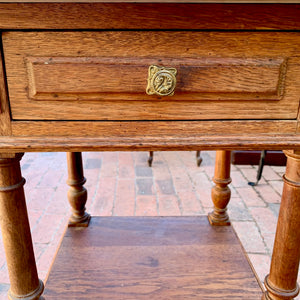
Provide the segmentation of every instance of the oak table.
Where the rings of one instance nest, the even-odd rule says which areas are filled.
[[[212,1],[122,1],[57,0],[53,1],[1,1],[0,6],[1,53],[0,58],[0,219],[11,285],[8,298],[29,300],[46,298],[51,299],[227,299],[293,299],[298,293],[297,277],[300,252],[300,146],[299,123],[300,75],[300,6],[299,1]],[[81,151],[110,151],[114,150],[146,151],[167,150],[217,150],[212,198],[215,209],[208,217],[168,218],[92,218],[85,210],[87,195],[82,165]],[[230,198],[230,152],[234,150],[284,150],[287,160],[281,206],[270,271],[265,280],[266,293],[262,291],[235,235],[231,228],[226,208]],[[25,181],[21,174],[19,163],[25,151],[67,151],[70,190],[68,196],[73,212],[64,238],[46,283],[45,294],[43,283],[38,279],[23,189]]]

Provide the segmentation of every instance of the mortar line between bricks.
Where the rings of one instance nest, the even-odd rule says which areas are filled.
[[[46,211],[47,213],[47,209],[49,206],[49,202],[47,206],[45,206],[45,210],[44,208],[41,214],[37,220],[34,226],[29,228],[31,228],[31,233],[39,226],[40,222],[45,215],[47,214]],[[28,214],[28,218],[30,221],[30,217]],[[31,210],[34,211],[40,211],[38,210]],[[50,199],[53,200],[53,198]],[[28,212],[28,207],[27,210]],[[52,197],[54,197],[53,195]],[[27,205],[26,206],[27,208]]]
[[[258,230],[259,234],[264,245],[266,250],[267,250],[267,254],[270,255],[270,249],[268,248],[261,231],[260,228],[257,223],[256,220],[249,209],[248,205],[245,202],[243,198],[240,194],[237,188],[236,190],[238,196],[239,194],[239,197],[244,205],[245,209],[248,211],[250,216],[251,216],[252,220],[253,221],[255,225]],[[237,168],[240,172],[240,174],[245,178],[243,179],[247,180],[244,175],[243,172],[242,173],[238,167]],[[249,186],[249,188],[254,188],[250,186]],[[264,203],[267,203],[264,200],[263,198]],[[237,221],[240,222],[244,222],[242,221]],[[246,221],[247,220],[243,221],[246,222]],[[248,251],[247,254],[249,253]]]
[[[114,209],[115,211],[116,196],[118,187],[119,179],[119,152],[117,152],[117,168],[116,166],[117,171],[116,180],[114,193],[114,197],[112,205],[111,216],[114,216],[115,214]]]
[[[114,197],[112,201],[112,202],[111,214],[109,215],[113,216],[114,214],[115,205],[117,192],[118,184],[119,181],[118,180],[119,169],[117,166],[117,174],[114,187],[114,194],[113,192]]]
[[[263,242],[266,248],[267,252],[267,254],[271,256],[272,254],[272,250],[268,247],[264,237],[262,234],[261,230],[256,221],[255,219],[255,224],[258,229],[258,231],[261,236]],[[273,244],[274,246],[274,242],[273,240]]]
[[[212,184],[210,188],[210,192],[211,191],[214,185],[213,181],[212,180],[214,174],[212,174],[209,176],[204,169],[203,173],[209,181],[209,182],[213,183]],[[210,195],[211,207],[215,206],[214,205],[213,202],[211,198],[211,197]],[[205,214],[206,215],[204,206],[201,207],[203,207],[203,211]],[[198,193],[197,194],[196,192],[197,196],[199,196]]]
[[[36,221],[34,225],[35,226],[30,226],[31,233],[37,228],[42,218],[45,214],[45,210],[43,210],[43,211],[39,217]],[[31,218],[29,214],[28,215],[28,219],[30,222],[30,218]],[[33,211],[37,211],[37,212],[40,210],[31,210]],[[26,202],[26,206],[27,208],[27,204]],[[28,207],[27,210],[28,212]]]
[[[178,192],[175,185],[174,184],[173,176],[171,171],[170,170],[169,164],[167,164],[170,175],[171,175],[173,188],[174,189],[177,200],[177,203],[180,211],[181,217],[183,214],[183,210],[181,198],[179,197]],[[182,165],[184,165],[182,161],[180,155],[179,157],[178,152],[174,152],[176,153],[177,160],[179,160],[180,161]]]
[[[234,221],[235,225],[237,223],[244,223],[248,222],[249,224],[249,222],[253,223],[256,228],[257,229],[262,242],[264,247],[264,252],[246,251],[246,248],[245,251],[247,255],[252,254],[262,254],[271,256],[270,255],[269,250],[263,238],[259,229],[259,228],[254,220],[251,221],[245,221],[241,222],[237,221]],[[235,226],[233,223],[233,227],[235,230]],[[242,242],[243,248],[244,246]],[[237,236],[239,237],[238,233]],[[237,232],[236,229],[235,231]]]
[[[237,170],[242,176],[247,183],[248,181],[248,180],[244,174],[241,168],[237,165],[236,166]],[[251,186],[249,185],[248,185],[249,187]]]
[[[0,265],[0,271],[1,271],[5,268],[7,264],[6,265],[6,260],[5,261],[2,265],[1,267]],[[6,256],[4,257],[6,258]],[[1,284],[2,284],[2,283],[1,282]]]
[[[62,225],[65,218],[63,217],[62,216],[59,222],[56,227],[56,230],[54,231],[53,232],[49,241],[50,242],[44,243],[38,243],[36,244],[47,245],[40,254],[38,259],[37,257],[36,259],[36,263],[38,266],[39,261],[48,248],[48,247],[54,240],[54,235],[55,237],[57,233]],[[60,241],[57,245],[57,249],[56,250],[60,247]],[[67,224],[65,224],[65,228],[64,231],[66,230]],[[62,237],[59,237],[59,240],[62,240]]]
[[[232,196],[232,191],[233,191],[237,194],[239,195],[237,191],[236,187],[233,186],[231,182],[228,186],[230,189],[231,191],[230,202],[232,198],[235,198],[233,197]]]
[[[90,204],[90,210],[92,210],[92,208],[95,202],[95,200],[97,197],[99,190],[99,189],[101,178],[101,176],[102,164],[103,160],[101,156],[101,165],[100,169],[98,173],[97,179],[97,183],[92,200]],[[88,200],[89,198],[89,191],[87,190]],[[84,166],[86,162],[86,159],[84,159]]]
[[[267,250],[265,253],[259,252],[248,252],[250,251],[246,252],[248,256],[249,255],[256,255],[267,256],[265,255],[270,256],[270,255]]]
[[[209,175],[205,172],[207,171],[203,171],[203,172],[207,178],[212,184],[211,189],[214,184],[212,180],[212,179],[214,175],[214,174]]]
[[[254,185],[253,187],[251,187],[256,193],[259,198],[263,201],[264,204],[265,202],[266,207],[268,207],[268,203],[256,188]]]
[[[160,154],[163,159],[163,165],[166,166],[164,165],[168,166],[168,163],[165,157],[165,152],[160,152]],[[160,202],[160,198],[157,192],[157,188],[156,191],[158,202],[158,212],[160,217],[160,204],[161,204]],[[168,167],[166,168],[171,178],[172,178],[169,168]],[[154,181],[154,186],[156,186],[155,183]],[[172,183],[173,185],[173,182]]]
[[[136,212],[137,200],[136,201],[137,195],[137,183],[136,168],[136,164],[137,166],[136,161],[137,161],[136,159],[135,152],[133,152],[132,155],[133,162],[134,174],[134,187],[135,193],[134,198],[135,196],[134,202],[135,200],[134,209],[134,216],[136,216]]]
[[[249,209],[248,206],[246,206],[249,212],[256,227],[262,240],[266,250],[267,250],[267,254],[270,255],[272,254],[265,241],[264,237],[258,224],[256,220]],[[243,202],[243,199],[242,200]]]
[[[60,216],[60,219],[56,226],[55,231],[53,231],[51,236],[50,239],[49,243],[48,242],[46,243],[40,243],[43,244],[48,244],[52,242],[54,241],[54,237],[58,231],[63,222],[65,217],[62,215],[57,215]],[[54,215],[52,214],[47,214],[47,213],[44,215]],[[65,225],[67,226],[67,222]]]
[[[250,189],[254,190],[256,194],[263,202],[266,206],[267,207],[268,207],[268,203],[265,200],[255,188],[255,187],[248,185],[247,187]],[[245,202],[243,198],[239,192],[238,189],[241,188],[246,188],[244,187],[235,187],[235,190],[237,194],[238,194],[240,198],[243,202],[245,206],[248,210],[249,212],[248,206]],[[237,167],[238,170],[242,176],[245,180],[247,182],[248,182],[247,178],[245,176],[242,171],[241,171],[239,167]],[[234,182],[230,183],[234,186]],[[249,206],[252,207],[256,207],[256,206]],[[262,206],[258,206],[257,207],[261,207]]]
[[[49,167],[49,165],[47,169],[41,177],[40,176],[40,181],[37,183],[36,188],[44,188],[46,187],[40,186],[40,185],[43,180],[45,176],[51,169]],[[58,181],[56,182],[60,182],[61,178],[61,176]],[[47,162],[48,161],[50,160],[46,158]]]
[[[172,171],[171,173],[169,165],[168,160],[165,159],[165,155],[164,158],[166,163],[166,167],[168,171],[170,176],[173,189],[174,190],[177,201],[177,204],[181,215],[183,214],[182,209],[182,207],[177,193],[174,185],[174,179],[173,181]],[[178,154],[177,152],[173,152],[176,154],[177,160],[178,158]]]
[[[45,246],[43,250],[41,252],[40,250],[39,256],[36,256],[35,250],[34,252],[36,263],[38,262],[46,250],[46,247],[48,247],[48,245],[43,243],[34,243],[34,245],[38,246],[43,245]]]
[[[282,175],[280,179],[275,179],[269,180],[265,178],[264,179],[266,183],[266,185],[269,185],[272,189],[272,191],[273,189],[275,193],[276,192],[280,197],[280,193],[277,192],[270,183],[271,182],[278,182],[276,181],[281,182],[283,181],[283,177]]]
[[[53,189],[53,192],[48,202],[44,208],[43,208],[42,212],[39,217],[36,221],[34,225],[32,226],[30,226],[32,232],[37,228],[42,218],[46,213],[47,209],[48,209],[50,204],[54,199],[54,195],[57,188],[58,187],[53,188],[51,186],[51,189]],[[26,184],[25,182],[24,189],[25,196],[26,208],[28,212],[28,205],[29,205],[31,201],[28,201],[26,195],[25,190],[26,192]],[[42,187],[38,187],[38,185],[34,188],[37,189],[45,189]],[[30,210],[33,211],[39,212],[41,210],[35,209]],[[28,213],[28,218],[30,221],[30,216]],[[42,201],[42,199],[39,199],[39,201]],[[47,171],[49,170],[48,168]]]
[[[184,168],[186,172],[190,182],[191,182],[192,186],[192,190],[194,193],[198,203],[201,209],[201,210],[200,214],[204,214],[205,216],[205,213],[204,206],[203,206],[201,201],[200,200],[198,193],[197,194],[195,184],[197,184],[197,182],[194,184],[193,178],[190,173],[189,170],[184,162],[185,161],[182,161],[181,156],[180,158],[183,164]],[[198,168],[201,168],[201,164],[200,167]],[[206,175],[208,178],[207,174]],[[206,173],[205,171],[204,173]]]
[[[44,175],[40,176],[40,179],[37,183],[35,187],[35,188],[39,186],[46,173],[48,172],[49,168],[47,168],[47,170],[42,174]],[[32,168],[31,164],[29,167],[30,168],[31,167]],[[25,154],[26,156],[26,153]]]
[[[273,190],[281,197],[281,193],[280,193],[275,189],[274,188],[270,183],[279,182],[283,182],[283,176],[281,176],[281,179],[275,180],[266,180],[267,184],[270,185]]]
[[[135,168],[136,167],[136,163],[134,155],[134,152],[131,152],[131,156],[133,164],[134,176],[134,216],[136,216],[137,200],[137,184]]]
[[[283,180],[284,179],[278,180],[280,179],[276,180],[266,180],[265,178],[265,180],[267,184],[265,185],[269,186],[270,186],[270,187],[277,195],[281,197],[281,195],[278,191],[274,189],[272,185],[271,186],[270,182],[277,182],[275,181],[282,182]],[[264,201],[264,197],[258,190],[258,192],[261,197]]]
[[[180,211],[180,214],[183,215],[183,207],[181,199],[178,194],[178,190],[177,192],[176,185],[175,187],[173,183],[175,194],[176,192],[177,198],[177,199]],[[183,166],[183,167],[186,172],[186,168],[185,164],[182,159],[181,156],[178,155],[178,152],[176,152],[177,159],[180,161]],[[189,175],[188,177],[191,182]],[[193,188],[193,193],[194,191],[194,186]],[[171,174],[171,175],[173,179],[172,173]],[[173,180],[171,181],[175,182]]]
[[[40,222],[44,216],[48,215],[52,215],[54,213],[48,213],[48,209],[52,203],[52,205],[56,205],[53,203],[54,200],[55,202],[54,196],[55,198],[55,191],[57,190],[57,186],[53,187],[49,187],[53,190],[52,193],[52,194],[47,204],[44,208],[42,214],[41,214],[36,222],[35,226],[31,227],[31,232],[33,232],[39,226]],[[50,240],[50,244],[52,242],[54,237],[61,225],[63,220],[63,217],[62,217],[58,225],[52,235]],[[57,182],[61,182],[62,178],[64,175],[65,174],[61,174],[60,178]],[[44,187],[37,186],[36,189],[43,189]],[[67,195],[64,196],[66,196],[65,199],[67,202]],[[50,170],[48,167],[47,172]],[[38,210],[32,210],[35,211],[40,211]],[[42,199],[39,200],[42,201]],[[45,251],[44,249],[43,253]],[[42,242],[41,244],[43,244]],[[65,183],[66,185],[66,182]],[[30,216],[29,217],[30,219]]]
[[[31,228],[32,231],[36,229],[39,224],[40,221],[44,215],[46,215],[48,209],[50,205],[54,199],[55,191],[57,190],[57,186],[53,187],[50,187],[50,189],[53,189],[52,195],[51,195],[49,200],[45,206],[42,213],[36,222],[36,224],[32,227]],[[41,189],[41,190],[45,188],[46,187],[41,187],[39,186],[41,181],[40,181],[35,188],[36,190]],[[58,181],[59,183],[62,179],[63,175],[62,173],[61,176],[59,180]],[[28,206],[27,203],[28,204],[32,201],[27,202],[27,199],[25,199],[26,201],[26,207]],[[42,179],[45,175],[50,169],[48,167],[47,171],[42,177]],[[25,182],[24,190],[25,192],[26,184],[26,183]],[[33,209],[33,211],[38,211],[40,210]],[[43,201],[43,199],[39,199],[39,201]],[[28,212],[28,207],[27,210]]]
[[[160,215],[159,206],[159,202],[157,190],[155,183],[154,176],[153,174],[152,179],[153,189],[155,194],[156,204],[156,211],[158,217]]]
[[[257,228],[264,245],[267,251],[266,254],[270,255],[272,254],[272,250],[270,249],[269,248],[262,233],[261,229],[256,220],[252,214],[249,208],[249,207],[254,208],[260,208],[263,206],[255,206],[257,205],[250,206],[246,205],[246,204],[243,198],[239,193],[237,188],[237,193],[240,197],[240,198],[245,205],[250,214],[251,217],[256,227]],[[265,205],[264,208],[269,209],[271,209],[270,208],[269,204],[261,194],[256,189],[256,187],[253,187],[249,186],[249,188],[252,188]],[[242,171],[238,168],[242,176],[247,180]],[[269,186],[267,179],[266,181]]]
[[[155,172],[152,171],[152,178],[153,190],[155,195],[156,203],[156,211],[158,216],[160,216],[159,204],[159,200],[156,186],[155,181]],[[165,163],[164,156],[163,158],[163,159]],[[153,163],[152,166],[151,168],[153,168]]]

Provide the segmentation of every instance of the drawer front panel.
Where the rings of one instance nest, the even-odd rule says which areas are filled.
[[[296,33],[196,32],[154,32],[121,32],[3,32],[3,43],[10,101],[13,119],[18,120],[164,120],[247,119],[296,119],[300,92],[300,66],[300,60],[297,56],[300,45],[300,35]],[[176,68],[177,72],[175,92],[173,96],[146,95],[148,72],[149,65],[155,65]]]
[[[153,59],[142,58],[98,57],[78,57],[74,58],[66,57],[27,57],[27,65],[29,100],[94,100],[98,101],[105,100],[123,100],[126,95],[126,100],[135,100],[152,101],[156,99],[145,94],[149,66],[153,63]],[[176,66],[177,72],[177,80],[175,93],[170,100],[174,101],[189,100],[232,100],[236,99],[247,100],[259,99],[280,100],[283,95],[287,62],[281,58],[270,61],[268,58],[251,60],[231,59],[209,59],[204,60],[186,59],[178,60],[162,59],[161,64],[169,66]]]

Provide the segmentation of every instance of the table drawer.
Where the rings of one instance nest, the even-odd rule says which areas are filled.
[[[300,92],[300,64],[299,52],[300,46],[300,34],[284,32],[226,32],[152,31],[123,31],[117,32],[104,31],[100,32],[3,32],[3,44],[11,112],[14,120],[196,120],[219,119],[296,119]],[[146,94],[147,86],[155,84],[150,80],[154,75],[149,73],[149,66],[159,66],[176,71],[174,95]],[[167,90],[173,84],[168,77],[164,76],[161,85]]]

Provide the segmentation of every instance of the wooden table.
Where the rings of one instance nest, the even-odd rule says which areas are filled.
[[[300,72],[300,5],[295,1],[217,1],[156,1],[118,2],[65,0],[52,2],[0,1],[0,26],[2,38],[0,64],[0,218],[11,284],[9,299],[42,299],[43,283],[38,279],[23,189],[25,181],[21,174],[19,161],[25,151],[67,151],[70,190],[68,196],[73,211],[67,232],[46,286],[46,299],[195,299],[258,299],[262,293],[254,287],[253,274],[231,229],[226,207],[230,199],[230,150],[283,150],[288,158],[280,212],[270,271],[265,281],[266,290],[261,299],[293,299],[298,293],[297,277],[300,252],[300,147],[299,124]],[[116,219],[91,218],[85,211],[87,195],[80,151],[151,150],[203,150],[217,150],[212,198],[215,208],[208,217],[210,224],[202,218]],[[129,265],[122,265],[119,253]],[[210,261],[207,266],[203,267],[203,261]]]

